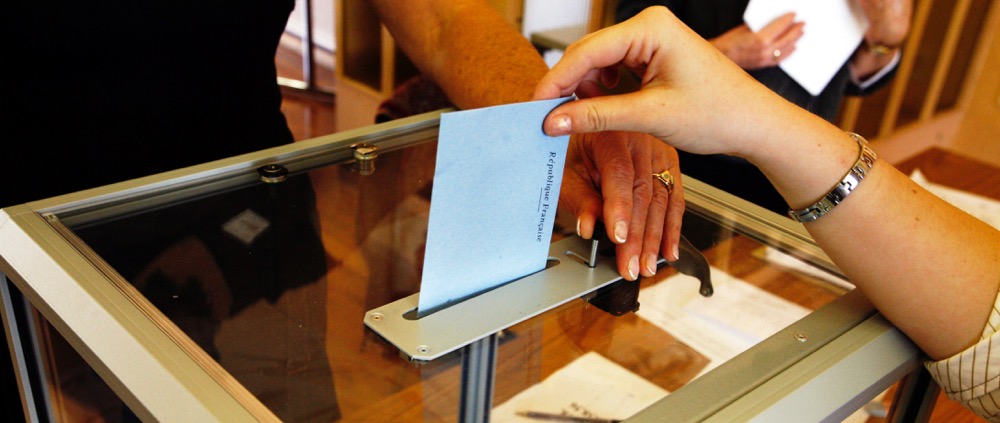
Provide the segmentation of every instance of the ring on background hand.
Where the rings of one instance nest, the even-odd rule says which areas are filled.
[[[775,49],[773,52],[773,56],[776,60],[780,58],[781,57],[781,53],[780,49]]]
[[[674,185],[674,179],[672,175],[668,169],[660,173],[654,173],[652,176],[662,184],[667,189],[668,195],[672,193]]]

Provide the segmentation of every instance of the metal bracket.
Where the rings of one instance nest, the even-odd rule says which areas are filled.
[[[552,244],[550,248],[550,261],[555,261],[548,268],[420,318],[415,318],[419,293],[371,310],[366,313],[364,321],[366,325],[400,350],[403,355],[414,361],[430,361],[575,299],[583,297],[602,287],[622,279],[615,268],[613,259],[599,260],[593,268],[572,258],[571,254],[590,254],[591,242],[578,237],[570,237]]]

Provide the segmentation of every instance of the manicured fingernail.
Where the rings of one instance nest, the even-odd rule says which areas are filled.
[[[677,245],[673,245],[671,253],[672,257],[671,261],[675,261],[679,260],[679,249]]]
[[[656,255],[652,254],[649,254],[646,262],[647,272],[651,275],[655,275],[656,271],[656,265],[657,259]]]
[[[557,116],[553,116],[551,120],[552,123],[550,127],[552,131],[551,135],[562,135],[570,133],[572,130],[572,121],[570,117],[566,115],[559,115]]]
[[[620,220],[615,223],[614,234],[615,238],[618,243],[625,243],[627,236],[627,225],[624,221]]]
[[[579,217],[576,221],[576,232],[577,236],[581,236],[581,232],[580,228],[581,224],[581,220]]]
[[[638,276],[639,266],[639,260],[638,256],[633,256],[629,261],[628,269],[630,280],[636,280]]]

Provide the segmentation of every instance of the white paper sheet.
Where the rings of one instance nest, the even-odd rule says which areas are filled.
[[[785,268],[789,270],[808,275],[827,282],[834,286],[847,290],[853,290],[855,287],[853,283],[829,273],[809,264],[798,258],[790,255],[768,246],[763,248],[763,258],[768,261],[774,264]]]
[[[710,362],[702,374],[712,369],[808,314],[808,309],[783,299],[713,267],[710,274],[716,291],[712,297],[705,298],[697,293],[698,279],[686,275],[678,274],[640,292],[639,299],[641,306],[637,314],[654,324],[708,358]]]
[[[569,137],[548,137],[542,131],[543,118],[556,106],[567,99],[555,99],[491,107],[443,114],[441,120],[424,260],[418,304],[418,315],[422,316],[448,305],[545,268],[553,228]]]
[[[825,88],[836,73],[847,61],[861,42],[869,24],[856,0],[801,1],[797,0],[750,0],[744,15],[744,21],[754,32],[758,31],[778,17],[788,12],[795,12],[795,20],[804,22],[803,35],[796,44],[795,51],[779,63],[779,67],[815,97]]]
[[[641,306],[637,314],[653,323],[708,358],[710,362],[698,376],[706,373],[759,342],[807,315],[809,310],[779,297],[712,267],[712,277],[715,293],[712,297],[704,298],[697,294],[698,281],[692,277],[684,275],[676,275],[640,292],[639,301]],[[878,411],[883,408],[880,403],[883,393],[842,421],[846,423],[864,423],[873,415],[870,411]],[[788,259],[795,261],[799,259],[785,255]],[[784,255],[780,252],[773,250],[777,254]]]
[[[540,382],[493,409],[490,421],[501,422],[538,422],[538,420],[517,415],[517,413],[531,411],[570,416],[622,420],[635,414],[667,395],[667,391],[595,352],[588,352]]]

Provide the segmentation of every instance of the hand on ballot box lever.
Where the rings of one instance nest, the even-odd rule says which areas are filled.
[[[588,302],[611,315],[619,316],[632,312],[636,312],[639,308],[638,298],[641,276],[639,280],[633,281],[622,279],[598,290],[591,296],[587,298]],[[679,259],[673,262],[664,261],[682,274],[695,277],[700,281],[699,293],[705,297],[713,296],[714,290],[711,280],[710,268],[707,260],[702,253],[689,242],[682,234],[679,243]],[[589,265],[593,267],[598,256],[605,257],[615,257],[615,244],[608,239],[602,222],[597,221],[595,226]]]
[[[661,256],[670,260],[676,260],[684,208],[684,192],[677,151],[651,136],[633,132],[603,132],[573,136],[567,152],[566,170],[559,202],[559,209],[576,216],[576,233],[588,240],[594,233],[606,234],[616,244],[615,265],[621,275],[628,280],[635,280],[640,276],[653,276]],[[598,222],[605,222],[600,231],[595,227]]]

